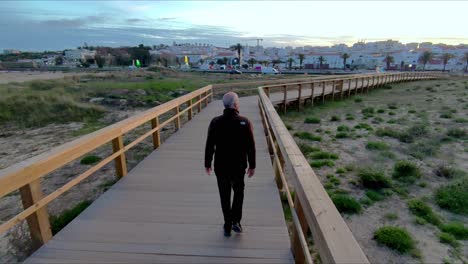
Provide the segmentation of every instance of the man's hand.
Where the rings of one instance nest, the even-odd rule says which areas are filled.
[[[212,171],[211,167],[209,168],[205,168],[207,175],[210,176],[211,175],[211,171]]]
[[[255,173],[255,169],[251,169],[249,168],[247,172],[249,178],[251,178]]]

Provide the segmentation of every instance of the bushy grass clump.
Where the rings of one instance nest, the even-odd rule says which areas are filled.
[[[315,160],[310,162],[310,166],[314,168],[320,168],[325,166],[330,167],[336,166],[335,165],[335,163],[331,160]]]
[[[452,223],[445,224],[441,226],[441,230],[452,235],[457,239],[463,240],[467,240],[468,238],[468,228],[465,227],[462,223],[456,222],[450,222]]]
[[[397,161],[395,165],[394,165],[392,177],[397,180],[402,182],[409,183],[413,183],[418,179],[420,178],[422,174],[419,167],[414,163],[409,161],[402,160],[398,161]]]
[[[302,153],[306,156],[311,153],[314,152],[320,151],[320,148],[314,147],[307,144],[302,143],[301,142],[298,146]]]
[[[443,232],[439,234],[439,240],[441,243],[448,244],[455,248],[459,246],[460,246],[460,244],[453,235],[448,233]]]
[[[409,143],[413,142],[418,139],[424,138],[425,137],[430,133],[429,126],[429,125],[424,123],[421,123],[413,125],[403,132],[399,133],[398,138],[401,142]]]
[[[461,214],[468,215],[468,177],[465,177],[460,180],[440,187],[436,191],[435,195],[436,203],[442,208],[448,210],[455,213]]]
[[[361,113],[365,115],[373,115],[375,113],[375,109],[372,107],[367,107],[363,109],[362,109]]]
[[[330,196],[332,200],[339,212],[343,213],[352,214],[359,213],[363,210],[360,204],[357,200],[350,196],[346,194],[334,194]]]
[[[294,133],[294,137],[295,136],[302,139],[313,141],[321,141],[322,139],[322,137],[320,136],[314,135],[308,132],[307,132],[301,131],[303,132],[298,132]]]
[[[316,117],[307,117],[306,119],[305,117],[304,123],[315,124],[319,124],[321,122],[320,118]]]
[[[385,110],[383,109],[379,109],[378,108],[377,113],[385,113]]]
[[[392,109],[398,109],[398,107],[396,103],[390,103],[386,105],[389,107],[387,108]]]
[[[454,167],[444,163],[441,164],[439,164],[434,170],[434,172],[437,176],[442,177],[449,179],[461,177],[467,174],[463,171],[455,168]]]
[[[379,244],[384,245],[388,247],[401,253],[407,253],[415,248],[415,242],[410,233],[406,229],[398,227],[392,226],[385,226],[378,229],[374,232],[374,238]]]
[[[348,132],[339,132],[336,134],[336,138],[349,138],[350,136]]]
[[[90,155],[85,157],[79,162],[84,165],[89,165],[94,164],[100,161],[101,159],[101,157],[94,155]]]
[[[366,145],[366,149],[371,150],[388,150],[389,148],[389,147],[385,142],[379,141],[368,141]]]
[[[384,215],[384,218],[388,220],[392,220],[391,221],[395,220],[399,218],[398,214],[394,213],[388,213]]]
[[[363,168],[359,170],[358,175],[361,184],[366,188],[378,190],[385,188],[391,187],[391,180],[387,177],[386,177],[384,172],[381,170],[379,170],[371,168]]]
[[[354,102],[359,103],[363,101],[364,100],[360,97],[356,97],[354,100]]]
[[[316,152],[314,152],[310,154],[310,157],[314,159],[331,159],[335,160],[339,158],[339,156],[337,154],[328,152],[320,151]]]
[[[368,131],[372,131],[373,129],[371,125],[364,123],[360,123],[357,125],[353,127],[356,129],[364,129]]]
[[[337,131],[342,132],[348,132],[352,130],[348,127],[349,126],[344,125],[341,125],[337,127]]]
[[[386,128],[378,128],[375,132],[376,135],[380,137],[386,137],[399,138],[400,133],[399,132],[399,131],[393,129],[388,127],[384,127]]]
[[[339,116],[333,115],[330,119],[330,121],[334,122],[339,121],[341,120]]]
[[[50,221],[52,233],[54,235],[57,233],[83,211],[92,203],[89,201],[84,201],[77,204],[77,205],[70,209],[63,211],[60,215],[56,216],[52,216],[50,217]]]
[[[340,174],[344,174],[346,171],[346,169],[342,168],[337,168],[336,171],[336,173]]]
[[[419,217],[436,226],[440,226],[442,223],[441,219],[437,214],[433,212],[432,208],[423,201],[419,199],[414,199],[409,201],[408,202],[408,207],[411,212],[416,216]]]
[[[365,194],[370,200],[375,201],[381,201],[385,199],[385,196],[379,192],[378,192],[374,190],[367,190]]]
[[[447,132],[447,136],[448,136],[459,139],[464,139],[468,138],[467,135],[467,131],[465,129],[461,128],[450,128]]]

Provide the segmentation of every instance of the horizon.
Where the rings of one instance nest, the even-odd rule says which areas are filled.
[[[464,28],[466,24],[464,10],[468,10],[468,2],[450,1],[432,1],[428,2],[416,1],[401,2],[381,1],[336,1],[326,2],[312,1],[308,2],[300,1],[283,2],[279,1],[256,1],[252,2],[240,1],[221,2],[205,1],[140,1],[136,2],[120,1],[102,1],[98,2],[78,1],[0,1],[0,33],[3,37],[0,41],[0,49],[16,49],[24,51],[39,51],[73,49],[86,43],[91,46],[104,46],[113,47],[162,44],[171,45],[173,41],[180,43],[205,43],[220,47],[227,47],[236,43],[252,46],[256,45],[255,38],[263,38],[263,47],[275,47],[332,46],[338,44],[345,44],[349,46],[361,40],[368,42],[394,40],[404,43],[423,42],[441,43],[449,45],[468,44],[468,37]]]

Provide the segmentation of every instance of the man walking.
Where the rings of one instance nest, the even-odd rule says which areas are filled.
[[[255,172],[255,144],[251,122],[245,117],[239,115],[239,99],[236,93],[230,92],[223,96],[224,111],[222,115],[214,118],[209,125],[205,153],[205,168],[208,175],[212,172],[211,166],[213,157],[215,154],[214,169],[217,180],[221,203],[222,210],[224,217],[224,236],[231,236],[231,229],[238,233],[242,232],[242,227],[240,223],[242,216],[242,209],[244,194],[244,176],[248,165],[247,173],[249,178],[253,176]],[[231,188],[234,192],[234,196],[232,206],[231,205]]]

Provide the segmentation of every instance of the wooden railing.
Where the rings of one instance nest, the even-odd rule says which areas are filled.
[[[194,113],[194,107],[199,113],[213,98],[213,89],[212,84],[204,87],[117,123],[63,145],[0,171],[0,198],[16,190],[20,191],[24,210],[11,219],[0,225],[0,233],[3,233],[22,221],[27,220],[33,243],[36,248],[50,240],[52,235],[46,206],[59,196],[91,175],[110,162],[115,161],[116,176],[121,177],[127,176],[127,170],[125,153],[130,149],[148,137],[152,136],[153,146],[156,150],[161,144],[160,133],[162,128],[173,122],[177,131],[181,126],[181,118],[186,112],[188,120],[191,120]],[[80,157],[100,147],[112,141],[113,154],[104,159],[61,187],[49,194],[44,196],[41,190],[41,178]],[[124,145],[123,135],[146,123],[151,123],[152,129],[128,144]],[[160,118],[163,114],[167,115],[173,115],[161,122]]]
[[[423,72],[419,73],[392,73],[336,77],[331,79],[259,87],[259,106],[275,173],[276,180],[279,188],[286,193],[287,199],[292,212],[293,220],[293,230],[292,247],[296,263],[313,263],[305,235],[310,229],[314,242],[317,247],[322,263],[370,263],[322,185],[279,116],[275,109],[275,105],[282,105],[281,110],[286,111],[288,103],[297,102],[300,108],[301,101],[309,99],[312,103],[318,98],[325,101],[325,96],[329,96],[332,100],[337,96],[356,94],[359,90],[364,91],[393,82],[397,82],[436,78],[440,75]],[[289,187],[293,187],[296,194],[293,201]],[[305,87],[312,90],[310,95],[304,96]],[[278,92],[274,93],[277,88],[281,96],[275,97],[279,100],[271,100]],[[285,174],[291,177],[292,182],[288,183]],[[314,89],[320,89],[318,93],[313,93]]]

